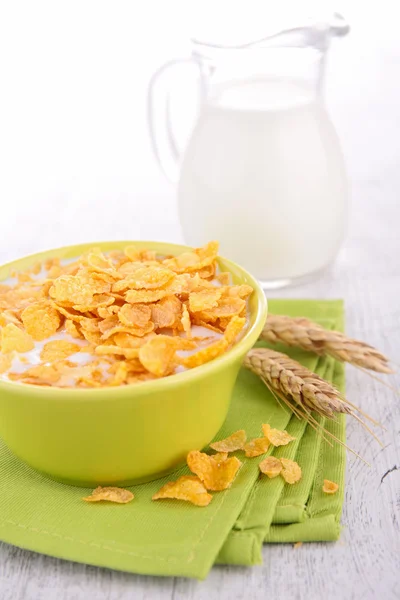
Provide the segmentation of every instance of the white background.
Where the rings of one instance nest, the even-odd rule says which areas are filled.
[[[0,262],[34,251],[75,242],[106,239],[144,239],[181,240],[174,191],[159,172],[150,150],[146,121],[146,87],[152,72],[167,59],[187,54],[190,29],[215,21],[215,12],[225,13],[225,22],[240,28],[244,20],[257,22],[260,32],[280,2],[260,2],[258,15],[250,1],[230,3],[228,9],[217,2],[90,0],[0,0]],[[373,443],[353,421],[348,424],[348,443],[371,463],[371,469],[349,456],[342,538],[337,544],[306,545],[295,551],[290,545],[264,547],[264,566],[251,569],[214,568],[206,582],[140,577],[60,561],[0,544],[0,599],[5,600],[111,600],[259,598],[306,600],[399,598],[400,471],[393,471],[381,482],[386,471],[399,464],[399,399],[391,391],[352,368],[348,370],[347,396],[386,426],[383,450]],[[350,37],[334,42],[329,59],[327,78],[327,101],[343,145],[352,191],[349,235],[334,268],[314,283],[280,292],[288,297],[340,297],[346,300],[347,330],[351,335],[370,341],[400,363],[400,231],[400,34],[395,1],[362,2],[343,0],[338,7],[353,25]],[[184,84],[177,91],[185,99]],[[243,20],[238,16],[245,3]]]

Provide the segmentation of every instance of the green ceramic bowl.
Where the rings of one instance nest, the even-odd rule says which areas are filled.
[[[242,339],[224,355],[202,366],[163,379],[115,388],[87,389],[68,389],[46,388],[0,380],[0,435],[11,450],[20,458],[34,468],[55,479],[78,486],[113,485],[125,485],[154,479],[176,468],[184,462],[188,451],[202,448],[210,442],[223,424],[228,410],[232,391],[241,364],[246,353],[255,343],[266,319],[267,305],[264,293],[255,279],[240,267],[222,257],[219,262],[221,268],[231,272],[234,283],[251,285],[255,290],[249,301],[250,315],[249,327]],[[32,255],[0,267],[0,281],[6,279],[13,270],[24,270],[36,262],[52,257],[74,258],[95,245],[106,251],[134,243],[139,246],[156,250],[160,254],[177,254],[187,249],[183,246],[164,243],[144,242],[106,242],[71,246]]]

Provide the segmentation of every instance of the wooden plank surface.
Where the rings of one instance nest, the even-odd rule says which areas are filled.
[[[290,545],[264,546],[262,566],[251,568],[216,567],[205,582],[137,576],[57,560],[0,543],[0,600],[154,600],[158,598],[173,600],[211,600],[272,597],[276,600],[319,599],[371,600],[380,597],[390,600],[400,597],[400,400],[391,390],[357,370],[349,368],[347,372],[347,395],[387,428],[381,435],[384,447],[380,447],[353,421],[348,422],[348,444],[372,464],[369,468],[349,454],[342,538],[337,544],[305,544],[296,550]],[[350,38],[334,48],[327,77],[329,105],[342,140],[352,186],[349,234],[342,252],[333,268],[317,281],[279,293],[273,296],[345,299],[347,333],[373,343],[400,364],[400,86],[399,82],[400,44],[390,23],[390,15],[378,16],[371,12],[368,18],[359,19]],[[5,217],[11,225],[1,243],[1,262],[24,253],[80,240],[146,238],[180,240],[173,190],[159,176],[151,156],[145,130],[141,129],[133,143],[142,162],[140,170],[105,180],[98,174],[100,185],[96,188],[55,187],[31,198],[11,198],[5,207]],[[142,115],[146,80],[154,63],[148,66],[131,109]],[[370,31],[375,19],[379,21],[373,37]],[[399,389],[400,379],[395,377],[390,381]],[[118,207],[118,215],[109,212],[111,205]],[[97,208],[97,218],[93,217],[93,206]]]

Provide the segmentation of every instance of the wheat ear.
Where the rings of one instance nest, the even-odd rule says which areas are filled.
[[[332,330],[326,330],[318,324],[305,318],[294,318],[286,316],[269,314],[260,338],[270,343],[282,343],[288,346],[298,347],[321,356],[330,356],[339,361],[346,362],[364,369],[390,374],[394,372],[388,365],[389,361],[387,357],[371,346],[361,341],[349,338],[341,332]]]
[[[318,423],[311,413],[313,411],[322,416],[333,419],[339,413],[351,415],[363,425],[380,444],[380,441],[371,430],[361,419],[357,413],[361,414],[375,425],[379,424],[346,399],[337,388],[285,354],[264,348],[253,348],[247,355],[244,362],[246,368],[258,375],[274,396],[281,400],[300,418],[304,418],[310,425],[317,427]]]

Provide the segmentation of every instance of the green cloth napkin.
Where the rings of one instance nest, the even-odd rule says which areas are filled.
[[[46,478],[19,461],[0,440],[0,539],[18,546],[65,559],[137,573],[204,578],[214,563],[249,565],[260,563],[262,542],[288,542],[338,539],[340,528],[339,523],[343,499],[345,454],[341,445],[330,446],[309,427],[281,407],[256,376],[243,369],[238,378],[228,416],[216,439],[220,439],[241,428],[246,429],[249,438],[261,436],[261,424],[266,422],[279,429],[286,429],[296,437],[295,442],[275,450],[274,455],[297,459],[303,470],[303,479],[293,486],[285,485],[281,477],[271,480],[259,474],[258,464],[261,458],[245,459],[243,453],[237,453],[243,464],[230,490],[215,493],[210,506],[202,508],[174,500],[151,502],[151,496],[166,482],[188,472],[187,468],[182,468],[171,476],[131,488],[136,499],[128,505],[86,504],[80,499],[91,491],[64,485]],[[322,301],[270,300],[270,312],[311,317],[329,327],[341,328],[343,323],[343,309],[341,301]],[[343,389],[343,367],[292,348],[290,354],[309,368],[333,380]],[[335,496],[326,496],[321,491],[323,478],[339,482],[340,490]],[[335,422],[322,424],[341,440],[345,439],[344,421],[340,418]]]

